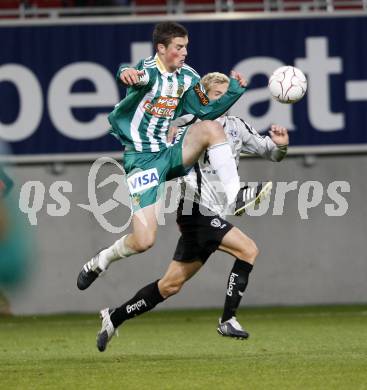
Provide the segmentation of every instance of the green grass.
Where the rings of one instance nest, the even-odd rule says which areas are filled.
[[[251,389],[346,389],[350,390],[367,389],[367,306],[342,306],[335,307],[277,308],[261,308],[242,310],[238,317],[252,335],[248,341],[241,341],[221,337],[216,334],[216,326],[219,310],[153,312],[125,323],[120,329],[120,336],[113,339],[106,352],[100,354],[95,347],[95,337],[100,324],[96,316],[82,315],[23,317],[0,317],[0,389],[159,389]]]

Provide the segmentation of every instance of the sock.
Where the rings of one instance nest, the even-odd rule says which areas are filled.
[[[137,253],[137,252],[131,249],[125,245],[125,241],[128,235],[125,235],[108,248],[101,251],[98,263],[99,268],[105,271],[109,266],[113,262],[120,259],[125,258]]]
[[[133,298],[126,302],[118,308],[114,309],[110,316],[112,324],[116,328],[122,324],[125,321],[129,319],[142,314],[153,309],[157,304],[161,303],[164,299],[161,295],[158,288],[158,280],[154,282],[147,285],[137,292]]]
[[[232,154],[231,148],[227,142],[222,143],[213,145],[208,148],[209,159],[211,165],[216,171],[222,184],[227,197],[228,203],[231,204],[235,201],[240,188],[240,183],[235,160]]]
[[[235,315],[238,308],[244,292],[247,286],[250,272],[252,271],[253,265],[245,261],[238,259],[237,258],[229,276],[227,284],[227,290],[223,314],[222,315],[221,320],[223,323]]]

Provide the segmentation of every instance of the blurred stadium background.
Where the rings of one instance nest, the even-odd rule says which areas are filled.
[[[367,266],[365,245],[367,228],[366,185],[367,156],[367,0],[293,0],[98,0],[0,0],[0,140],[9,147],[0,156],[4,169],[15,183],[11,199],[24,218],[22,224],[36,245],[23,256],[25,273],[12,281],[0,279],[1,303],[0,388],[100,388],[106,383],[92,370],[95,363],[106,375],[107,369],[100,362],[109,363],[112,370],[131,370],[128,385],[107,382],[111,388],[231,388],[235,385],[240,388],[367,388],[367,349],[366,338]],[[144,347],[130,340],[118,341],[109,358],[99,361],[93,342],[99,323],[94,317],[76,315],[96,312],[107,305],[118,305],[144,284],[159,277],[171,259],[178,235],[173,204],[168,201],[156,245],[147,253],[113,265],[111,270],[86,293],[76,290],[76,277],[82,265],[96,252],[119,237],[118,228],[126,224],[129,218],[128,201],[110,174],[122,175],[116,165],[103,165],[97,174],[96,205],[114,200],[107,212],[92,213],[79,205],[90,205],[88,175],[94,161],[102,155],[120,159],[120,145],[108,133],[107,114],[125,92],[114,83],[114,75],[120,63],[134,63],[152,53],[151,35],[154,24],[162,20],[177,20],[188,28],[190,35],[188,64],[202,75],[213,70],[228,73],[232,68],[242,72],[250,81],[250,89],[231,111],[264,132],[272,122],[282,124],[290,129],[291,147],[287,159],[278,165],[255,158],[243,158],[239,164],[242,181],[274,180],[275,186],[270,201],[252,215],[231,220],[257,242],[260,252],[242,308],[243,322],[251,324],[255,342],[251,347],[220,343],[215,338],[216,311],[206,311],[223,305],[227,276],[233,260],[218,252],[179,295],[161,304],[160,309],[206,309],[202,311],[156,313],[137,320],[148,328],[140,333],[129,324],[130,335],[144,341]],[[272,70],[284,64],[300,67],[308,77],[309,89],[304,99],[295,105],[283,105],[270,100],[266,82]],[[169,376],[179,368],[180,350],[188,373],[197,370],[196,377],[188,375],[173,387]],[[236,379],[223,381],[209,374],[216,358]],[[162,373],[161,382],[150,381],[129,365],[134,360],[154,376],[155,368]],[[3,269],[19,272],[19,267],[0,254]],[[249,386],[242,382],[235,363],[243,370],[250,366],[256,371],[246,372]],[[191,338],[196,319],[203,333],[193,342]],[[200,365],[198,355],[208,346],[207,366]],[[297,361],[297,356],[310,357],[316,349],[320,360]],[[23,365],[27,368],[21,380],[12,376]],[[168,325],[174,325],[182,337],[176,340]],[[76,360],[74,371],[67,365],[71,355]],[[298,306],[294,309],[272,309],[276,306]],[[272,308],[249,310],[247,316],[246,306]],[[179,348],[172,352],[169,336]],[[175,364],[156,357],[179,359]],[[325,341],[329,332],[333,335],[331,345]],[[70,380],[60,381],[66,372],[70,373]],[[87,374],[91,382],[77,381]],[[191,356],[187,344],[199,354]],[[299,348],[288,342],[305,342]],[[59,317],[63,313],[77,313],[73,316]],[[276,370],[279,360],[284,371]],[[275,353],[269,358],[266,348]],[[283,197],[286,184],[290,191]],[[283,213],[277,212],[284,201]],[[55,323],[62,324],[52,332]],[[11,313],[20,318],[4,316]]]

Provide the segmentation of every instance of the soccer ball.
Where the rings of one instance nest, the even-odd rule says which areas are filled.
[[[299,69],[295,67],[291,66],[282,66],[274,71],[269,80],[268,87],[272,97],[279,102],[289,104],[294,103],[298,101],[305,95],[307,88],[307,81],[305,76],[303,72]]]

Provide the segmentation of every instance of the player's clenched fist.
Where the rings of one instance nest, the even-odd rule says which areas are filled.
[[[236,79],[239,83],[241,87],[246,87],[248,85],[248,81],[245,79],[243,75],[236,71],[232,70],[230,74],[230,77]]]
[[[123,71],[120,76],[121,81],[125,84],[131,86],[138,84],[140,84],[141,80],[141,76],[142,78],[145,74],[145,70],[138,70],[134,68],[128,68]]]

